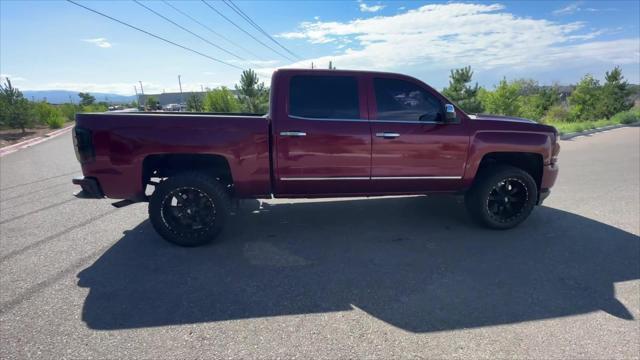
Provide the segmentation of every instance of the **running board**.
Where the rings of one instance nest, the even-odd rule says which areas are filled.
[[[112,203],[112,207],[113,206],[116,208],[120,208],[136,203],[141,202],[145,202],[149,200],[147,198],[143,198],[141,199],[127,199]]]

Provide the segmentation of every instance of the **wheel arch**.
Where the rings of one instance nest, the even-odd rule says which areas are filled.
[[[538,190],[540,190],[543,172],[543,155],[539,153],[531,152],[508,151],[486,152],[481,158],[473,177],[475,179],[480,172],[494,164],[500,164],[509,165],[521,169],[531,175],[536,183]]]
[[[143,188],[150,183],[151,178],[168,178],[184,172],[200,172],[217,179],[227,186],[233,186],[234,180],[229,162],[224,156],[217,154],[187,153],[164,153],[147,155],[143,160],[142,165],[142,174],[141,179]]]

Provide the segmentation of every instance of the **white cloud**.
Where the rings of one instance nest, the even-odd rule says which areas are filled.
[[[0,73],[0,79],[3,80],[7,78],[8,78],[13,82],[18,82],[27,81],[27,79],[26,78],[10,74],[6,74],[2,73],[1,75]]]
[[[385,6],[383,5],[377,4],[379,5],[372,5],[370,6],[364,3],[365,2],[360,2],[359,7],[360,11],[363,12],[370,12],[372,13],[377,12],[385,8]]]
[[[112,46],[113,45],[109,42],[108,42],[106,38],[95,38],[91,39],[85,39],[82,41],[87,42],[93,44],[101,48],[111,48]]]
[[[568,5],[564,7],[557,9],[552,12],[555,15],[567,15],[572,14],[581,10],[580,7],[580,2],[576,2]]]
[[[280,34],[282,38],[303,39],[313,44],[353,42],[339,54],[306,60],[289,65],[295,67],[308,67],[312,61],[319,67],[325,67],[331,60],[338,68],[390,70],[418,65],[430,68],[449,68],[469,65],[482,69],[508,68],[517,69],[540,67],[552,68],[578,66],[595,63],[621,64],[638,63],[640,59],[640,39],[634,38],[606,41],[594,41],[602,34],[602,30],[587,31],[583,22],[560,23],[547,20],[518,17],[506,11],[502,4],[447,3],[426,5],[419,8],[395,15],[352,20],[347,22],[302,22],[297,31]]]
[[[614,11],[618,10],[615,8],[595,8],[591,7],[583,8],[580,6],[584,3],[582,1],[578,1],[570,4],[564,7],[554,10],[552,14],[557,16],[566,15],[570,15],[582,11],[591,12]]]

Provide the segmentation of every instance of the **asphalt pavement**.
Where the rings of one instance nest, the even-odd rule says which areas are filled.
[[[402,197],[347,199],[244,201],[217,243],[205,247],[188,249],[169,245],[156,235],[147,219],[146,203],[115,210],[108,200],[79,200],[72,197],[71,177],[80,174],[69,133],[0,158],[0,359],[48,358],[404,358],[640,358],[640,127],[617,129],[561,142],[560,177],[549,198],[518,228],[507,231],[484,230],[472,224],[458,199],[445,197]]]

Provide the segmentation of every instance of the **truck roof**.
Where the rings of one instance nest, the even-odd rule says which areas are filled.
[[[294,68],[281,68],[274,71],[274,75],[277,73],[324,73],[329,74],[333,73],[348,74],[369,74],[388,75],[406,78],[411,76],[406,75],[398,73],[377,71],[363,70],[352,70],[346,69],[342,70],[334,69],[316,69]]]

